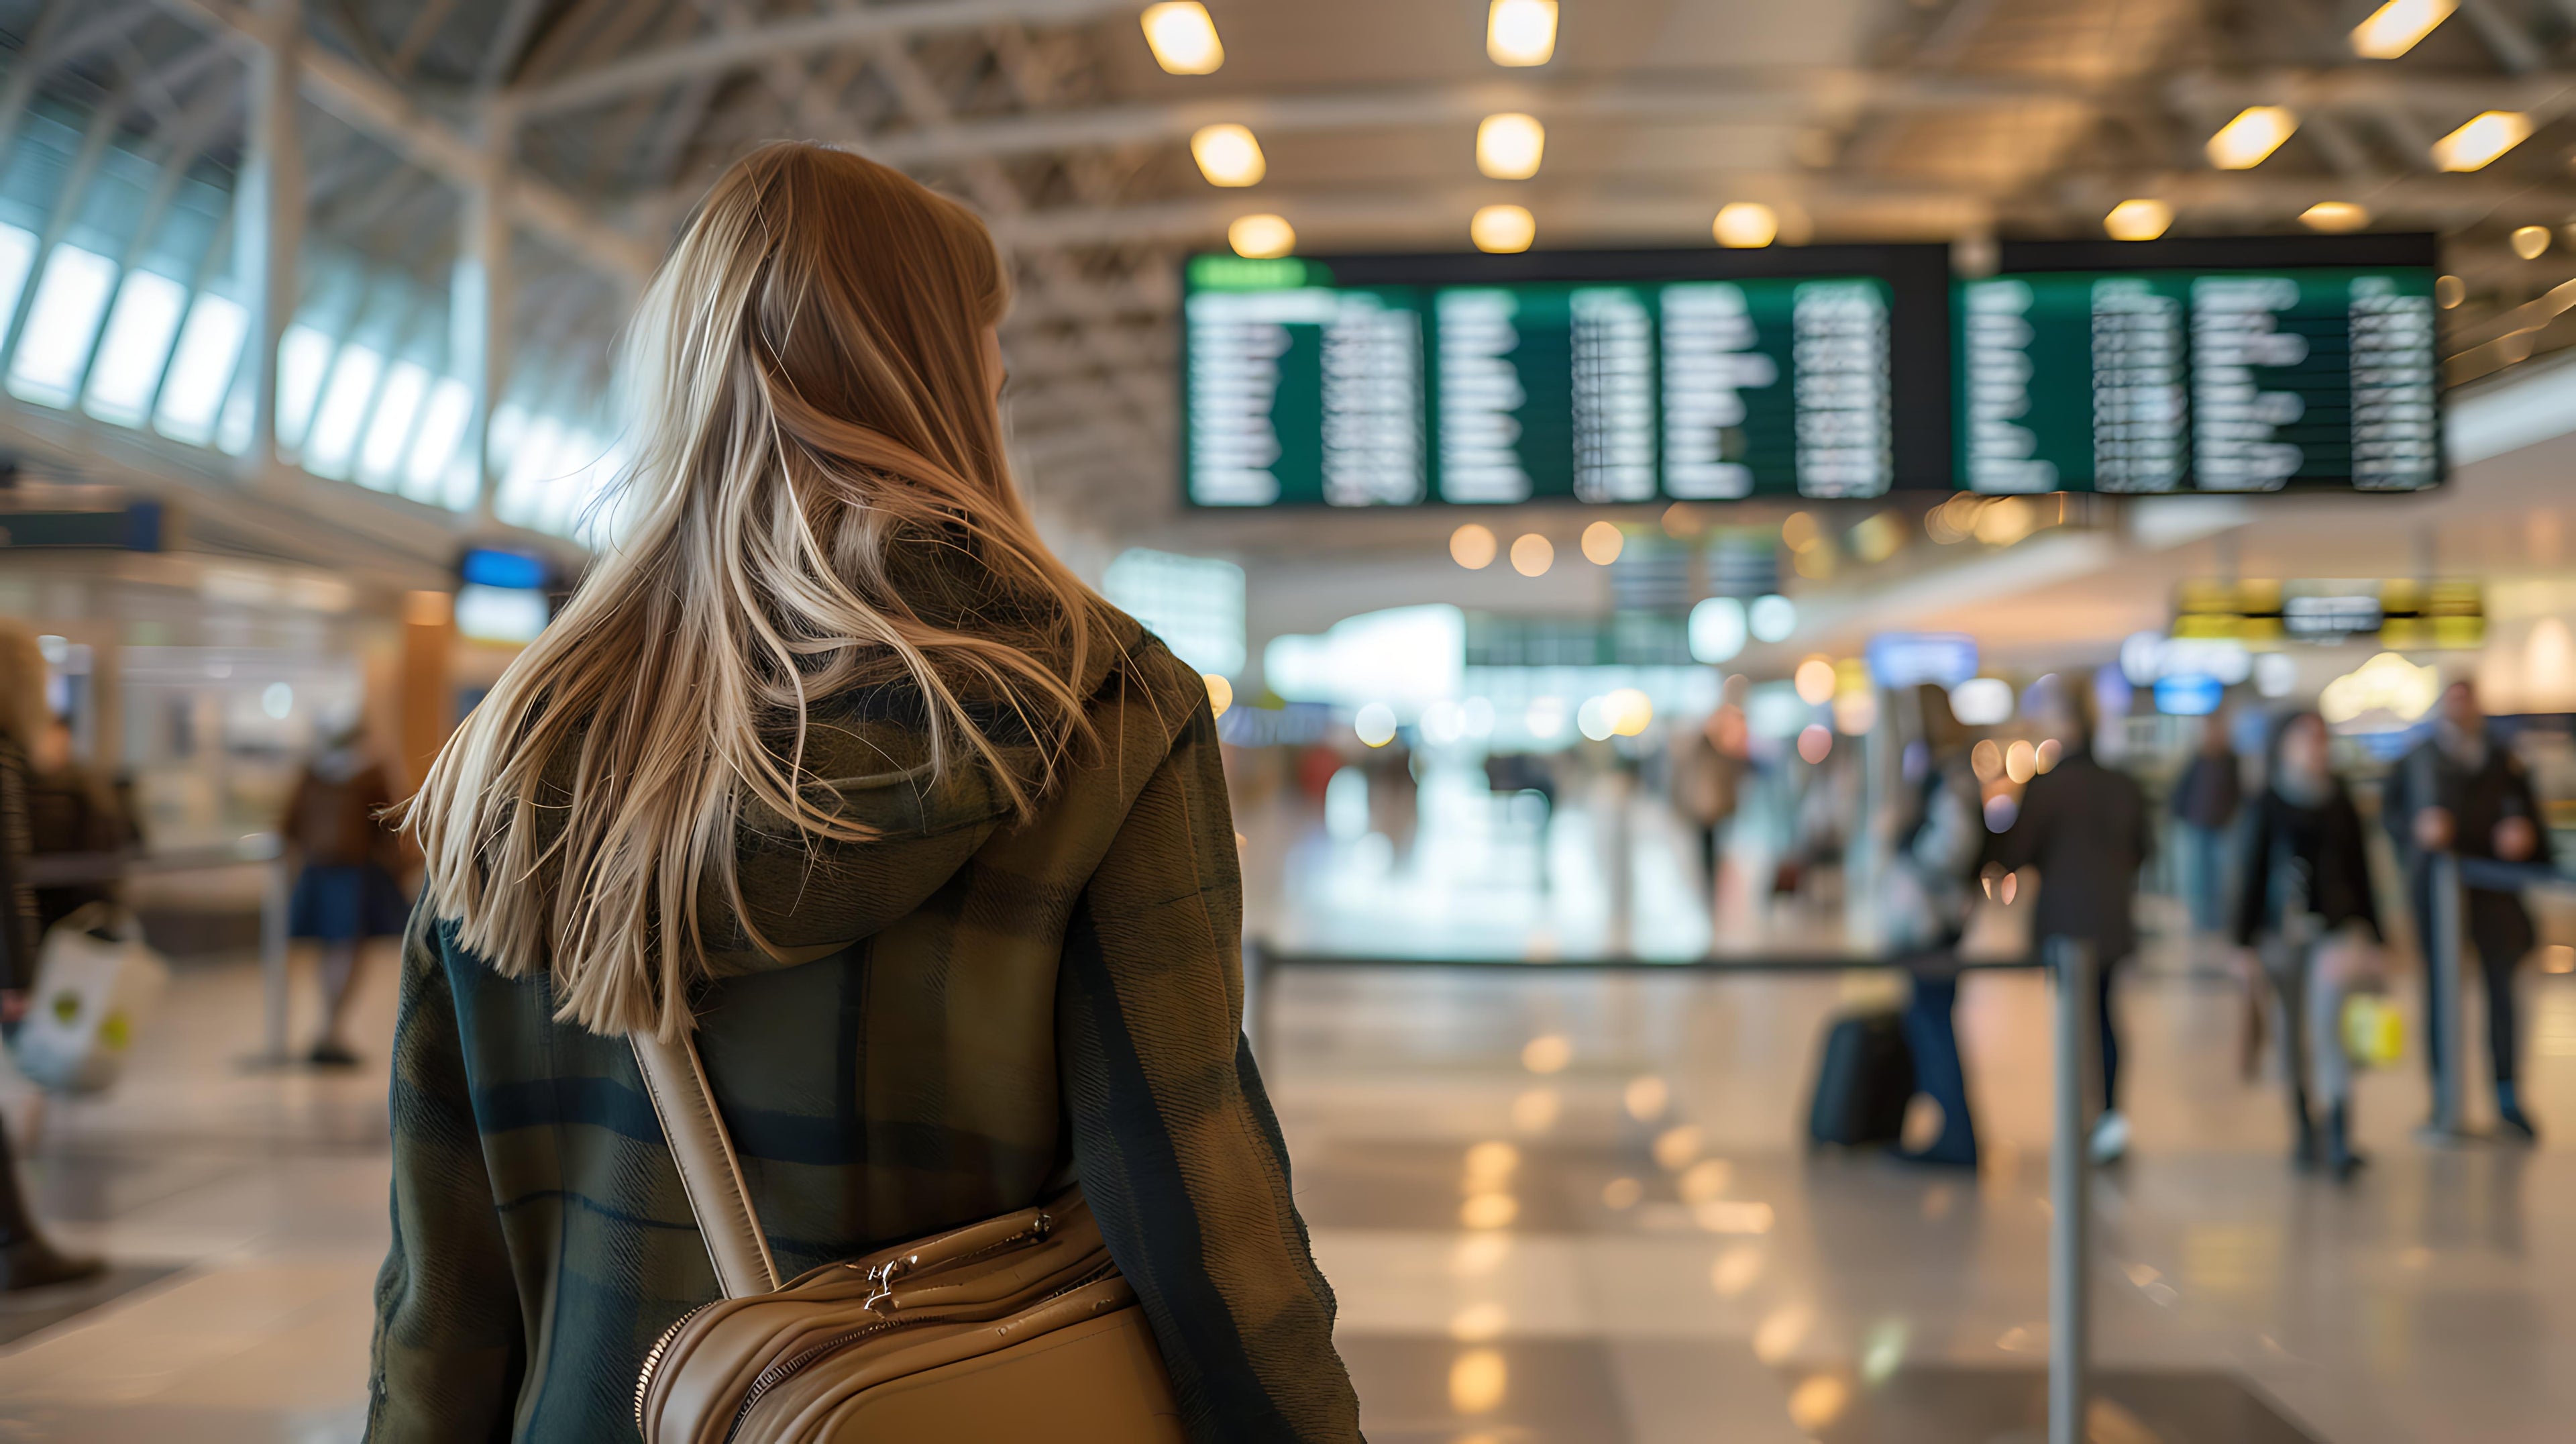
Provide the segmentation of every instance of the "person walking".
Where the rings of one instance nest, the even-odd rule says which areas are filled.
[[[369,757],[360,724],[352,718],[334,728],[331,737],[301,772],[279,825],[280,835],[300,863],[288,910],[290,937],[321,943],[322,1020],[307,1060],[318,1067],[354,1067],[359,1060],[344,1038],[346,1014],[364,948],[371,940],[402,935],[410,907],[394,874],[399,860],[399,840],[382,819],[394,800],[384,768]]]
[[[2244,799],[2241,768],[2231,742],[2226,714],[2222,709],[2202,719],[2198,746],[2174,787],[2171,800],[2174,817],[2181,826],[2184,895],[2195,938],[2220,938],[2229,928],[2227,881],[2231,834]]]
[[[48,670],[35,636],[17,623],[0,621],[0,1022],[13,1027],[25,1018],[34,984],[41,936],[37,890],[26,881],[26,868],[33,849],[31,755],[49,720],[45,683]],[[0,1293],[89,1279],[105,1269],[99,1258],[64,1253],[53,1246],[39,1228],[18,1176],[5,1125],[0,1125]]]
[[[1043,545],[1008,473],[999,400],[1006,277],[988,230],[966,209],[887,167],[833,148],[781,142],[734,163],[702,202],[640,304],[627,356],[641,402],[626,531],[446,745],[404,818],[428,873],[406,942],[392,1091],[395,1237],[379,1283],[368,1440],[631,1444],[637,1371],[663,1331],[721,1290],[625,1034],[692,1035],[780,1277],[1037,1204],[1078,1183],[1118,1270],[1136,1291],[1192,1441],[1358,1441],[1357,1401],[1332,1339],[1334,1296],[1311,1258],[1278,1125],[1241,1032],[1240,876],[1214,720],[1202,678],[1080,583]]]
[[[2348,1179],[2366,1160],[2351,1147],[2351,1073],[2341,1026],[2344,1003],[2355,987],[2374,975],[2382,935],[2361,818],[2347,790],[2330,766],[2330,735],[2321,715],[2301,711],[2284,720],[2275,733],[2264,790],[2250,809],[2242,883],[2233,930],[2236,943],[2253,954],[2275,991],[2292,1119],[2294,1160],[2302,1168],[2324,1163],[2338,1179]],[[2322,1137],[2311,1104],[2311,1084],[2325,1111]]]
[[[2008,873],[2035,868],[2041,889],[2034,910],[2033,939],[2041,945],[2061,937],[2093,948],[2103,1107],[2090,1136],[2089,1149],[2096,1163],[2111,1163],[2126,1155],[2130,1126],[2119,1105],[2119,1041],[2114,1010],[2116,972],[2138,946],[2133,906],[2140,871],[2153,846],[2151,814],[2137,780],[2098,761],[2094,755],[2091,687],[2084,681],[2062,681],[2048,727],[2060,753],[2055,766],[2030,778],[2013,824],[1990,843],[1991,860]]]
[[[2403,857],[2418,938],[2426,952],[2426,1062],[2438,1080],[2446,1066],[2465,1068],[2466,1059],[2448,1060],[2451,1010],[2461,999],[2442,995],[2428,961],[2436,939],[2433,856],[2447,850],[2466,857],[2548,865],[2553,861],[2533,786],[2520,759],[2490,740],[2475,687],[2463,680],[2443,690],[2433,735],[2404,756],[2388,779],[2382,813]],[[2489,1051],[2499,1122],[2510,1137],[2536,1143],[2537,1131],[2518,1090],[2519,1035],[2514,977],[2538,936],[2519,892],[2466,887],[2465,930],[2477,956],[2485,988]]]
[[[1901,1022],[1913,1064],[1916,1091],[1932,1099],[1941,1112],[1941,1131],[1923,1149],[1898,1149],[1895,1156],[1908,1163],[1975,1169],[1980,1156],[1954,1017],[1960,981],[1958,950],[1977,891],[1976,872],[1985,847],[1978,784],[1969,762],[1968,733],[1956,721],[1943,688],[1927,684],[1916,688],[1917,743],[1907,749],[1909,775],[1918,747],[1921,760],[1911,809],[1897,821],[1884,900],[1890,950],[1909,959],[1910,997]]]

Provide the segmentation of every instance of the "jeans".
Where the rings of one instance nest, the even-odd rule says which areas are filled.
[[[2235,842],[2229,828],[2206,828],[2184,822],[2180,827],[2182,891],[2194,933],[2203,936],[2223,933],[2227,927],[2228,880]]]
[[[1916,1090],[1933,1099],[1942,1112],[1940,1136],[1922,1153],[1927,1159],[1973,1166],[1977,1159],[1977,1145],[1953,1014],[1959,985],[1956,974],[1941,975],[1925,972],[1914,975],[1912,997],[1902,1017],[1903,1032],[1912,1057]]]

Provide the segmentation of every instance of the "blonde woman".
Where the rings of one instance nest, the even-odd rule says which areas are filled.
[[[692,1027],[782,1276],[1035,1202],[1077,1178],[1149,1316],[1194,1441],[1356,1440],[1356,1402],[1331,1341],[1334,1297],[1312,1262],[1276,1124],[1240,1034],[1239,879],[1214,727],[1200,678],[1080,585],[1040,542],[1005,470],[998,403],[1005,276],[976,218],[886,167],[821,147],[781,144],[758,150],[719,179],[641,303],[627,357],[640,413],[627,526],[546,633],[519,659],[441,754],[405,822],[426,855],[426,884],[408,936],[393,1076],[395,1241],[378,1286],[371,1440],[628,1441],[636,1369],[664,1326],[720,1292],[623,1033]]]
[[[30,805],[32,752],[51,720],[46,698],[47,667],[35,635],[16,623],[0,619],[0,1021],[13,1025],[24,1018],[35,976],[41,930],[36,890],[25,882],[24,873],[32,848]],[[11,1292],[90,1278],[104,1269],[100,1259],[63,1255],[45,1239],[29,1208],[18,1180],[5,1128],[0,1128],[0,1292]]]

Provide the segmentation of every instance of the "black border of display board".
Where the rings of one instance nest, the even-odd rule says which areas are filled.
[[[2260,270],[2278,267],[2341,267],[2418,266],[2440,270],[2440,239],[2432,233],[2369,233],[2338,236],[2324,235],[2166,238],[2149,241],[2079,240],[2005,240],[1998,242],[1995,274],[2054,271],[2205,270]]]
[[[2110,273],[2207,272],[2399,267],[2442,273],[2441,242],[2437,234],[2407,232],[2340,235],[2195,236],[2139,241],[2100,239],[1998,241],[1992,276],[2078,272]],[[2431,483],[2406,488],[2367,488],[2355,485],[2352,477],[2295,479],[2282,487],[2257,489],[2183,487],[2171,491],[2095,494],[2230,496],[2298,495],[2417,496],[2449,486],[2447,384],[2441,377],[2437,338],[2434,383],[2435,473]],[[1955,466],[1957,491],[1973,494],[1964,466]],[[1963,371],[1952,378],[1954,387],[1965,389],[1967,378]],[[1987,278],[1981,275],[1958,277],[1961,283]]]
[[[1431,286],[1537,282],[1642,282],[1864,276],[1888,284],[1891,475],[1888,493],[1955,490],[1952,464],[1951,247],[1936,243],[1543,251],[1497,254],[1479,252],[1300,254],[1294,258],[1327,267],[1336,286]],[[1320,501],[1285,501],[1252,506],[1203,505],[1190,497],[1191,426],[1188,325],[1182,316],[1174,382],[1180,397],[1176,478],[1183,511],[1196,514],[1325,513],[1451,509],[1470,511],[1532,505],[1577,510],[1670,506],[1669,496],[1650,502],[1591,502],[1555,496],[1497,505],[1432,498],[1396,507],[1334,506]],[[1788,493],[1764,493],[1745,498],[1692,504],[1720,506],[1769,501],[1795,504],[1815,500]],[[1206,254],[1237,260],[1230,252],[1211,252],[1183,257],[1179,278],[1185,305],[1189,267]]]

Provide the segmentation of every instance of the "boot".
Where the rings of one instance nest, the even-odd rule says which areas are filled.
[[[55,1249],[40,1235],[28,1234],[0,1247],[0,1294],[86,1280],[101,1274],[106,1266],[100,1258],[84,1255],[67,1255]]]
[[[2519,1105],[2516,1083],[2500,1080],[2496,1085],[2496,1101],[2501,1128],[2508,1140],[2528,1145],[2538,1141],[2536,1128]]]
[[[66,1255],[53,1248],[41,1235],[26,1204],[4,1128],[0,1130],[0,1292],[10,1292],[85,1279],[104,1271],[103,1261],[92,1257]]]
[[[2349,1099],[2338,1099],[2331,1105],[2326,1140],[2326,1164],[2337,1182],[2347,1181],[2369,1160],[2352,1148],[2350,1141]]]
[[[2320,1160],[2319,1138],[2304,1086],[2292,1085],[2290,1095],[2294,1131],[2292,1161],[2295,1168],[2303,1172],[2314,1168]]]

